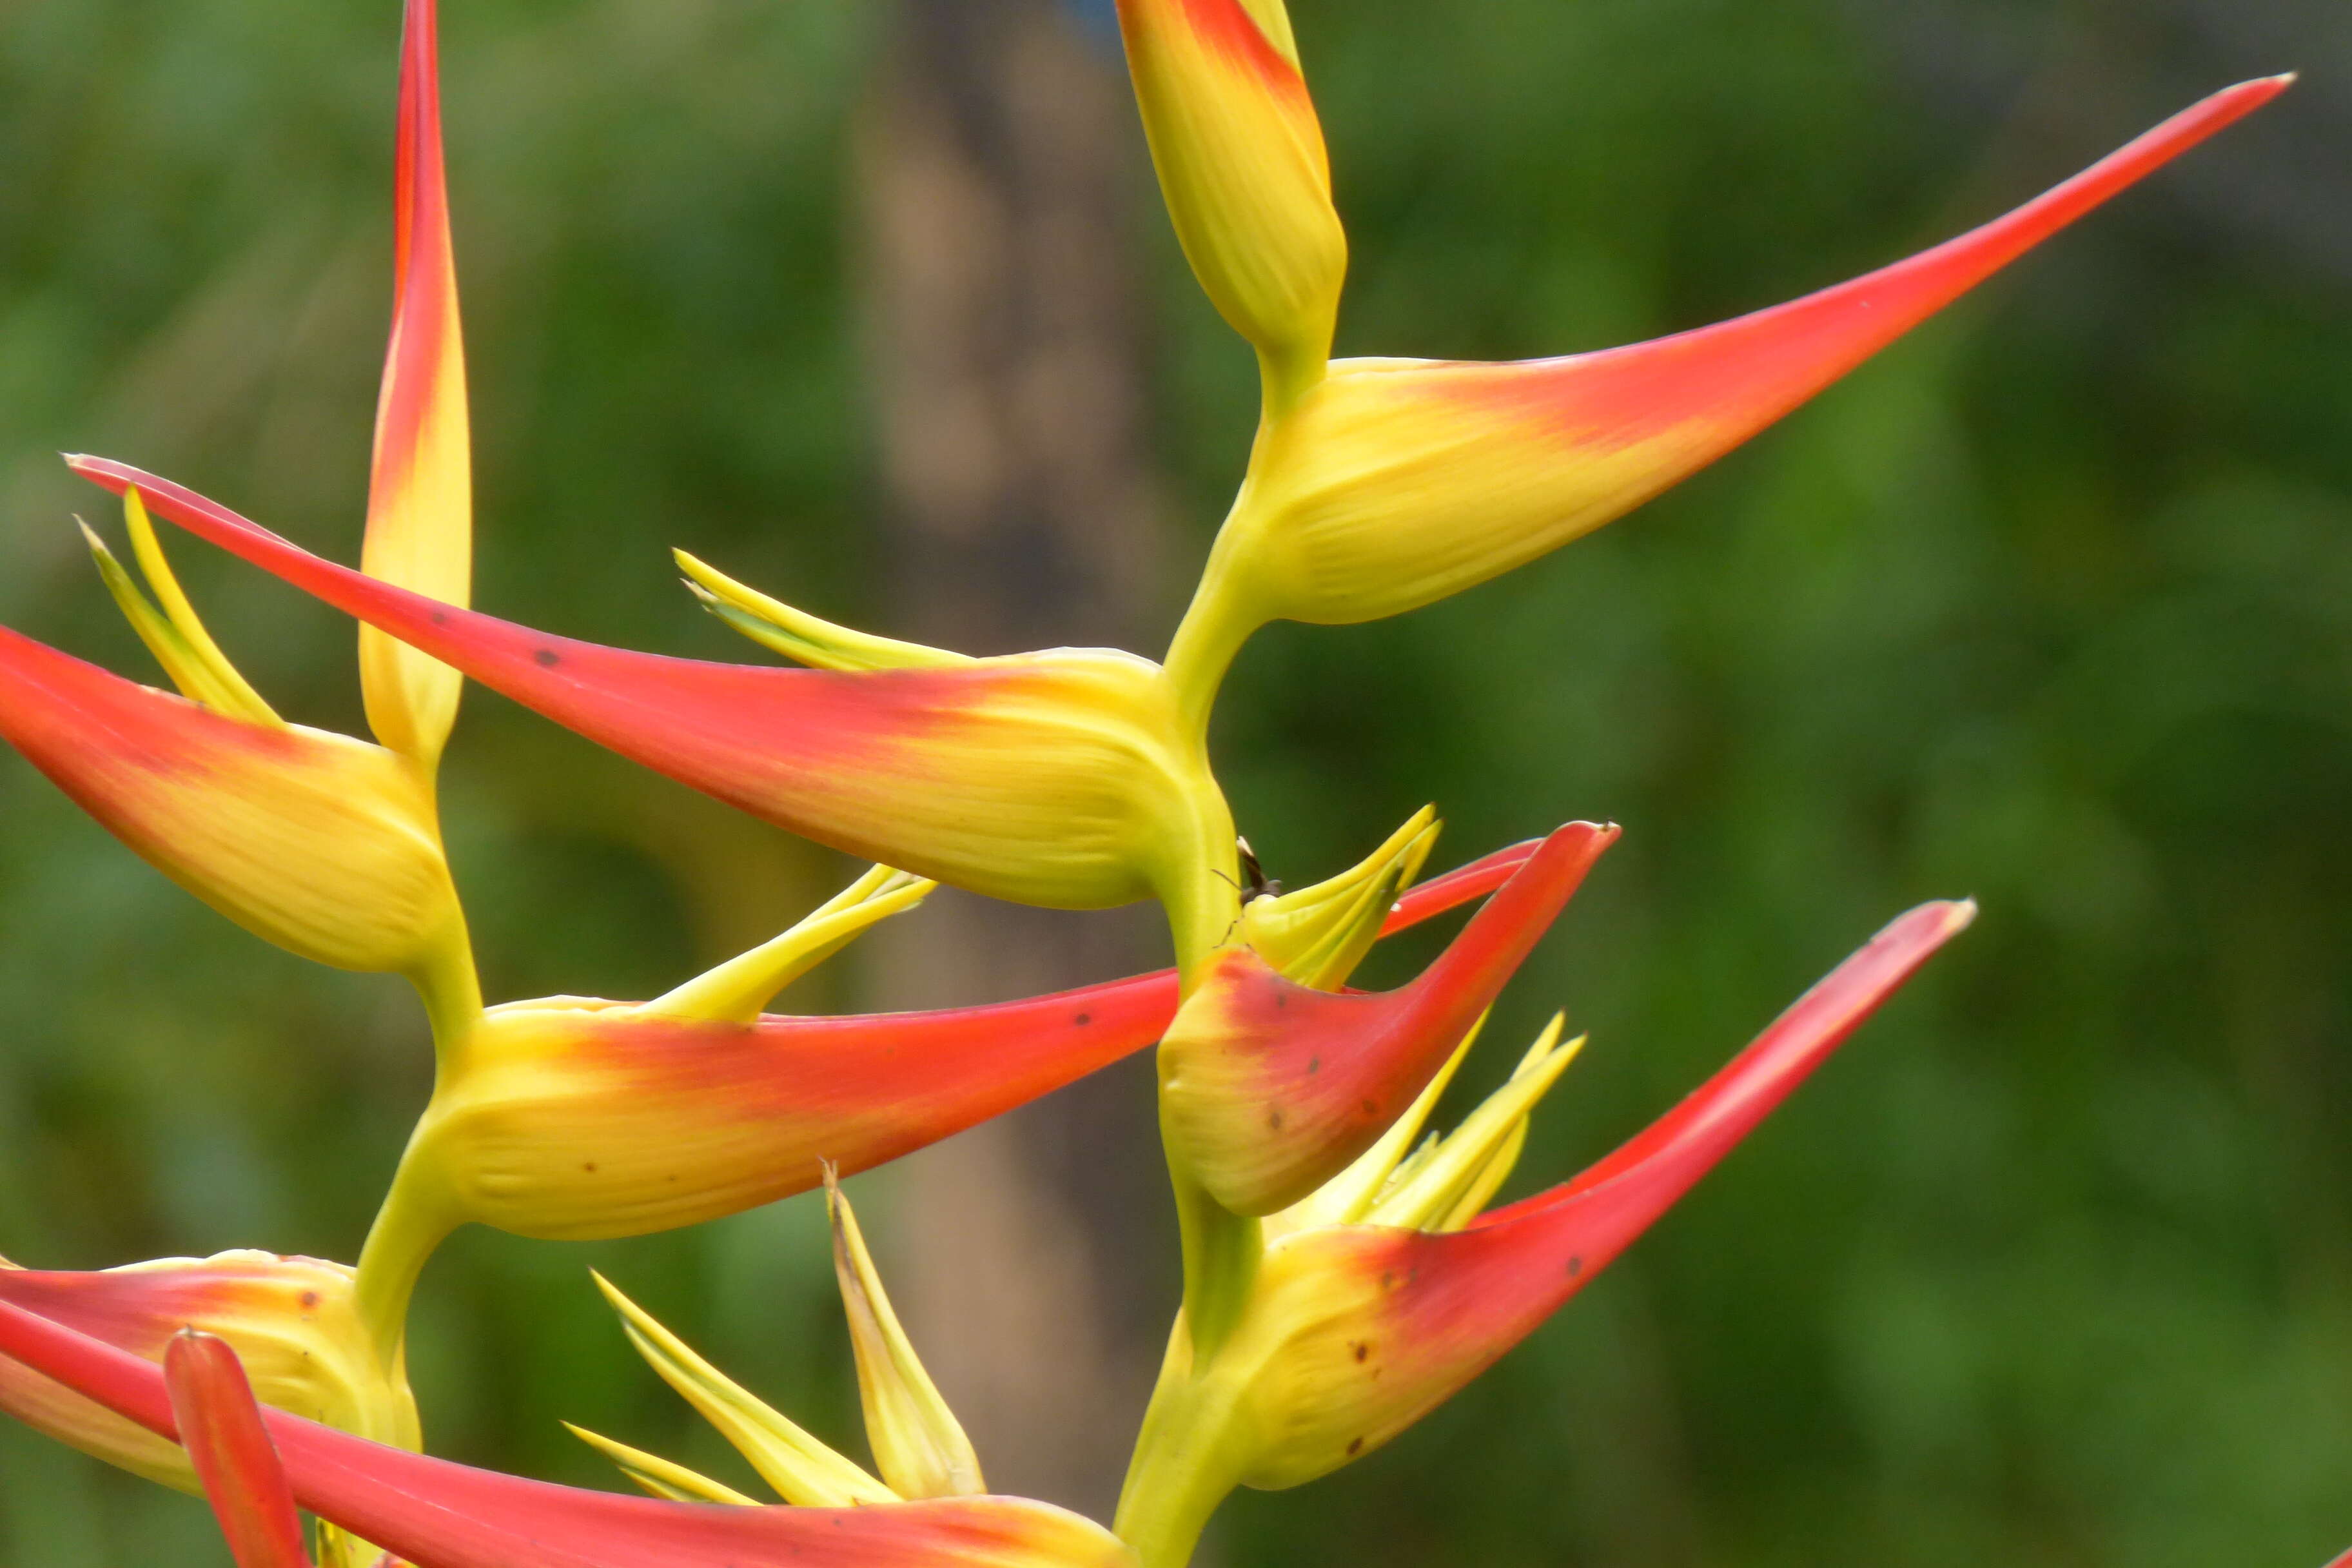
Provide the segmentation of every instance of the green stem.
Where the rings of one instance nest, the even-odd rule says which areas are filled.
[[[1242,646],[1265,620],[1247,602],[1244,585],[1231,563],[1235,552],[1230,542],[1236,534],[1235,521],[1247,502],[1246,491],[1222,530],[1190,605],[1172,638],[1163,667],[1195,743],[1205,748],[1208,727],[1217,691]]]
[[[405,1326],[410,1301],[424,1268],[440,1244],[455,1227],[447,1217],[448,1206],[418,1191],[414,1161],[405,1156],[364,1243],[357,1268],[354,1287],[357,1307],[382,1364],[395,1367],[404,1352]]]
[[[1240,1481],[1224,1440],[1234,1423],[1239,1385],[1229,1381],[1196,1378],[1184,1321],[1180,1320],[1158,1388],[1147,1413],[1114,1521],[1114,1532],[1138,1553],[1142,1568],[1186,1568],[1211,1518]]]
[[[1234,1215],[1215,1201],[1171,1152],[1170,1165],[1180,1226],[1184,1280],[1184,1310],[1201,1362],[1213,1361],[1239,1321],[1253,1290],[1264,1248],[1263,1223],[1255,1217]]]
[[[463,912],[454,914],[447,929],[430,947],[422,960],[407,977],[424,1003],[438,1060],[444,1060],[469,1037],[484,1008],[478,974]]]
[[[396,1367],[404,1353],[406,1316],[415,1285],[432,1254],[456,1226],[448,1217],[452,1207],[437,1194],[421,1191],[415,1154],[433,1113],[427,1105],[362,1247],[354,1287],[358,1308],[381,1364]],[[424,1003],[434,1040],[436,1062],[436,1091],[469,1039],[484,1010],[478,975],[463,916],[460,912],[408,977]]]

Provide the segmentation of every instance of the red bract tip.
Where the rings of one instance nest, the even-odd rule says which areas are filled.
[[[1409,928],[1503,886],[1547,841],[1533,838],[1497,850],[1411,889],[1399,897],[1381,930],[1384,937]]]
[[[1499,363],[1383,360],[1342,361],[1261,439],[1223,549],[1246,566],[1253,615],[1321,623],[1366,621],[1424,605],[1519,566],[1614,519],[1738,447],[2033,246],[2284,89],[2280,78],[2221,91],[2010,214],[1909,258],[1817,293],[1727,321],[1630,346],[1561,357]]]
[[[432,0],[408,0],[404,29],[395,166],[394,306],[378,407],[362,568],[371,575],[444,602],[465,604],[471,586],[472,503],[467,403],[458,298],[442,144],[436,9]],[[456,671],[369,627],[360,637],[362,684],[371,724],[386,745],[426,761],[437,756],[455,717],[463,682]]]
[[[216,1337],[184,1329],[172,1340],[164,1358],[164,1380],[180,1436],[212,1505],[238,1568],[315,1568],[306,1551],[295,1502],[242,1364],[229,1344]]]
[[[1365,1226],[1297,1232],[1268,1251],[1261,1324],[1241,1331],[1276,1337],[1259,1424],[1269,1436],[1246,1481],[1261,1488],[1297,1485],[1391,1438],[1470,1381],[1560,1307],[1658,1218],[1816,1068],[1945,942],[1970,922],[1972,903],[1927,904],[1898,919],[1793,1005],[1731,1063],[1651,1127],[1572,1181],[1444,1235]]]
[[[1519,373],[1496,381],[1489,395],[1499,405],[1540,414],[1586,443],[1623,446],[1670,433],[1695,417],[1712,413],[1722,421],[1706,441],[1710,456],[1727,449],[1826,386],[1904,332],[2061,229],[2285,89],[2287,79],[2268,79],[2225,89],[2169,119],[2043,195],[1974,230],[1870,274],[1735,320],[1628,347],[1496,370]]]
[[[1121,653],[1073,650],[854,672],[749,667],[656,656],[553,637],[425,596],[322,560],[195,492],[106,459],[69,456],[74,469],[117,492],[136,485],[157,513],[610,749],[772,823],[852,855],[1014,902],[1087,910],[1134,901],[1191,879],[1198,868],[1157,826],[1192,812],[1190,758],[1156,667]]]
[[[375,473],[379,488],[405,477],[394,465],[412,460],[444,356],[457,352],[455,282],[441,121],[436,0],[407,0],[395,154],[394,316],[380,403]]]

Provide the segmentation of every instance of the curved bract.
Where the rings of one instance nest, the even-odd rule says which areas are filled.
[[[1051,1505],[1008,1498],[959,1499],[831,1510],[688,1504],[572,1489],[485,1471],[377,1444],[272,1409],[262,1415],[299,1505],[421,1568],[1134,1568],[1134,1554],[1100,1527]],[[0,1299],[0,1353],[15,1358],[163,1438],[176,1438],[177,1426],[162,1369]]]
[[[1665,1116],[1573,1181],[1444,1233],[1362,1225],[1299,1231],[1268,1248],[1256,1299],[1228,1354],[1247,1382],[1245,1432],[1234,1479],[1255,1488],[1285,1488],[1319,1477],[1384,1443],[1446,1399],[1545,1321],[1672,1206],[1819,1066],[1943,943],[1970,921],[1973,906],[1938,902],[1904,915],[1801,997],[1738,1056]]]
[[[1230,852],[1231,823],[1202,756],[1151,662],[1113,650],[1060,649],[943,667],[844,672],[739,666],[632,652],[551,636],[413,594],[320,559],[192,491],[107,459],[72,457],[76,470],[117,491],[136,485],[155,511],[597,742],[753,815],[845,852],[1014,902],[1085,910],[1177,894]]]
[[[491,1008],[443,1068],[443,1084],[419,1126],[405,1163],[433,1173],[453,1205],[452,1215],[530,1237],[574,1240],[641,1235],[722,1216],[820,1186],[826,1161],[851,1173],[886,1163],[1049,1092],[1156,1041],[1174,1009],[1174,981],[1148,977],[1000,1005],[923,1013],[837,1016],[769,1016],[747,1026],[650,1016],[633,1005],[566,998]]]
[[[1214,953],[1169,1032],[1159,1058],[1163,1119],[1170,1145],[1217,1201],[1238,1215],[1268,1215],[1307,1195],[1373,1145],[1414,1100],[1496,997],[1616,834],[1615,828],[1576,823],[1555,832],[1504,884],[1442,955],[1410,984],[1381,994],[1321,991],[1286,978],[1246,947]]]
[[[173,1334],[191,1325],[226,1340],[237,1348],[266,1403],[383,1440],[414,1447],[418,1440],[417,1414],[403,1372],[382,1366],[355,1310],[352,1270],[340,1264],[239,1250],[204,1259],[170,1259],[94,1272],[51,1272],[0,1267],[0,1300],[151,1362],[160,1362]],[[184,1491],[199,1489],[183,1450],[14,1361],[0,1360],[0,1410],[107,1462]]]
[[[255,722],[133,682],[0,626],[0,734],[116,837],[185,889],[259,936],[306,958],[344,969],[408,973],[422,967],[462,930],[458,906],[442,852],[430,782],[409,759],[382,747],[306,727]]]
[[[1498,364],[1380,359],[1340,361],[1289,413],[1263,426],[1245,483],[1209,571],[1218,601],[1198,608],[1250,626],[1278,618],[1334,625],[1380,618],[1423,606],[1519,566],[1616,518],[1741,444],[2046,237],[2284,90],[2283,78],[2248,82],[2211,96],[2033,201],[1969,233],[1864,277],[1745,317],[1636,345],[1563,357]]]

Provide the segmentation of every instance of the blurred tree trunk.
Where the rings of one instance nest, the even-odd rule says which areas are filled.
[[[905,0],[860,145],[863,246],[890,531],[888,630],[978,655],[1076,644],[1153,649],[1161,595],[1143,428],[1138,319],[1124,225],[1141,147],[1111,40],[1088,37],[1060,0]],[[1175,1296],[1148,1058],[1140,1058],[1024,1112],[947,1143],[903,1166],[887,1278],[916,1342],[977,1443],[991,1486],[1108,1513]],[[1069,917],[945,893],[874,945],[877,981],[888,1006],[953,1005],[1065,988],[1166,962],[1155,910]]]

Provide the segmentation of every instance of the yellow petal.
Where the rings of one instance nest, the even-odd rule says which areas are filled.
[[[594,1281],[621,1317],[630,1341],[656,1372],[725,1437],[787,1502],[802,1506],[839,1509],[900,1500],[888,1488],[726,1377],[598,1274]]]
[[[1514,1075],[1444,1140],[1426,1164],[1383,1194],[1366,1216],[1366,1223],[1417,1229],[1460,1228],[1449,1221],[1466,1201],[1481,1204],[1507,1179],[1533,1108],[1549,1091],[1586,1044],[1582,1036],[1562,1047],[1558,1042],[1566,1020],[1564,1014],[1554,1017]]]
[[[908,1500],[980,1495],[987,1490],[973,1447],[920,1362],[891,1307],[848,1202],[830,1170],[826,1173],[826,1194],[833,1230],[835,1269],[849,1324],[868,1436],[878,1469],[895,1492]]]
[[[1399,1120],[1363,1155],[1307,1198],[1265,1220],[1268,1239],[1302,1229],[1359,1223],[1395,1176],[1423,1158],[1412,1147],[1440,1100],[1477,1041],[1489,1015],[1482,1014],[1450,1058]]]
[[[833,956],[875,923],[919,906],[937,884],[878,866],[845,892],[776,938],[642,1006],[644,1015],[750,1025],[778,993]]]
[[[652,1496],[680,1502],[703,1502],[734,1506],[759,1506],[755,1500],[677,1464],[623,1444],[567,1422],[562,1425],[575,1436],[612,1460],[630,1480]]]
[[[1336,989],[1347,980],[1378,938],[1396,895],[1412,884],[1436,842],[1440,827],[1433,806],[1424,806],[1360,865],[1327,881],[1291,893],[1253,899],[1244,905],[1239,937],[1284,976],[1318,989]]]
[[[941,668],[975,662],[969,656],[859,632],[821,619],[742,584],[681,550],[672,552],[691,589],[712,614],[745,637],[802,664],[817,668],[847,672],[898,668]]]
[[[137,557],[163,607],[160,614],[86,522],[80,527],[108,589],[141,638],[184,694],[226,715],[271,726],[282,721],[226,658],[211,637],[172,573],[136,489],[124,491],[125,514]]]

